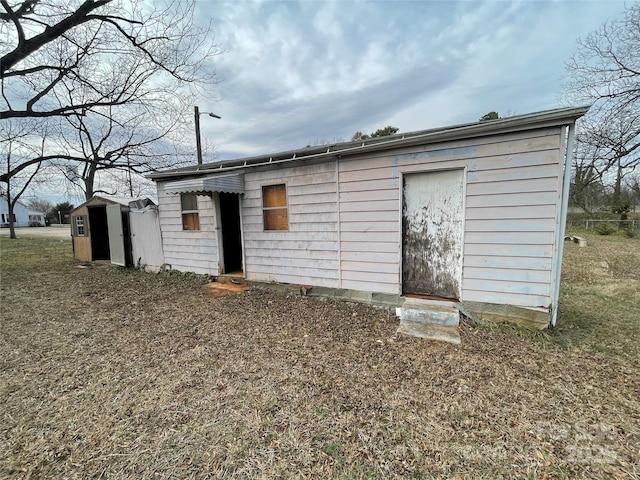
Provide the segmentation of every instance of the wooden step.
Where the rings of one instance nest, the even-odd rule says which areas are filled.
[[[226,274],[220,275],[215,278],[215,282],[220,283],[226,284],[228,283],[232,284],[243,285],[246,283],[243,275],[241,273],[237,274]]]

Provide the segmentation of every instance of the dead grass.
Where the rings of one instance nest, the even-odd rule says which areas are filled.
[[[603,236],[579,231],[580,235],[588,239],[589,247],[581,248],[574,243],[566,242],[560,308],[561,318],[553,339],[560,344],[590,349],[617,357],[625,357],[630,362],[637,362],[640,357],[640,343],[637,338],[640,331],[640,238],[626,238],[619,235]]]
[[[638,478],[640,471],[640,385],[638,345],[640,297],[637,281],[638,240],[618,237],[589,238],[593,245],[584,250],[568,244],[559,328],[539,336],[508,329],[463,327],[461,347],[395,335],[397,321],[389,312],[360,305],[254,290],[231,296],[211,296],[198,277],[147,274],[115,268],[78,269],[71,259],[69,241],[49,239],[0,239],[1,284],[0,387],[0,477],[7,478],[488,478]],[[611,267],[601,271],[596,268],[605,259]]]

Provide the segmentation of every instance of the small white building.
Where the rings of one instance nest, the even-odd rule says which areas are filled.
[[[507,319],[544,327],[556,320],[575,121],[589,109],[583,107],[552,110],[507,118],[258,156],[155,173],[150,176],[157,183],[160,223],[165,261],[174,269],[214,275],[237,274],[251,281],[297,284],[312,287],[314,292],[398,305],[410,299],[436,303],[443,300],[454,301],[460,309],[480,318]]]
[[[42,227],[46,226],[46,213],[32,210],[28,210],[28,216],[29,226]]]
[[[14,225],[16,228],[29,226],[29,211],[28,207],[18,200],[13,208],[14,221]],[[6,195],[0,195],[0,228],[9,228],[9,207]]]

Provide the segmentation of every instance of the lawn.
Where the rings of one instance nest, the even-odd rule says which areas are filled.
[[[1,297],[0,342],[0,478],[405,478],[640,478],[640,239],[590,235],[588,248],[567,242],[558,328],[534,333],[512,327],[462,325],[460,346],[395,335],[398,322],[390,312],[362,305],[254,289],[238,295],[211,296],[201,277],[150,273],[107,267],[81,268],[72,260],[69,240],[40,238],[0,239]]]

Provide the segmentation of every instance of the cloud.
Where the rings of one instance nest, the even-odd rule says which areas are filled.
[[[259,154],[300,147],[321,139],[348,138],[357,130],[369,131],[392,123],[406,131],[475,120],[488,111],[523,113],[557,106],[560,95],[564,63],[575,47],[575,39],[598,27],[605,13],[615,16],[625,5],[621,2],[589,2],[581,4],[562,2],[202,2],[202,15],[212,15],[214,31],[228,53],[216,58],[216,66],[221,83],[215,88],[220,101],[209,108],[224,117],[220,122],[202,122],[203,131],[217,142],[221,158]]]

